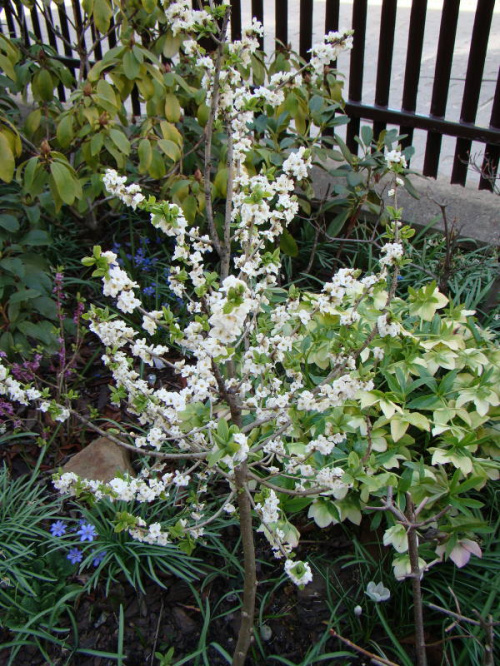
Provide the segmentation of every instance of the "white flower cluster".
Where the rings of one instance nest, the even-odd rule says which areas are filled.
[[[288,576],[296,585],[301,587],[311,582],[313,578],[309,563],[305,562],[287,559],[284,566],[285,572]]]
[[[353,45],[353,30],[345,30],[342,32],[331,32],[325,35],[323,43],[315,45],[310,51],[311,55],[310,64],[317,75],[322,77],[324,74],[324,67],[329,65],[338,57],[341,52],[351,50]]]
[[[399,166],[406,169],[407,165],[406,159],[400,150],[391,150],[386,153],[385,158],[387,164],[390,170],[395,166]]]
[[[381,248],[381,252],[384,256],[379,259],[380,266],[390,266],[396,264],[403,257],[404,251],[403,245],[400,243],[387,243]]]
[[[51,417],[56,421],[63,422],[67,420],[70,416],[70,411],[52,401],[41,400],[42,396],[42,392],[30,385],[23,385],[17,380],[11,376],[8,368],[0,362],[0,396],[4,396],[10,400],[26,406],[34,402],[37,409],[43,413],[50,412]]]
[[[399,323],[394,321],[390,323],[388,321],[388,314],[384,314],[379,316],[377,320],[377,328],[380,336],[383,337],[389,336],[392,337],[397,337],[401,332],[401,327]]]
[[[193,11],[191,3],[191,0],[175,0],[169,3],[165,10],[165,17],[174,36],[180,33],[188,33],[211,20],[210,14],[204,10],[199,10]]]
[[[258,503],[255,508],[258,513],[261,517],[262,521],[267,525],[279,522],[279,500],[274,490],[270,490],[268,496],[264,499],[264,504]]]
[[[103,182],[106,189],[110,194],[117,197],[124,203],[134,209],[146,199],[141,192],[140,186],[136,184],[125,186],[126,180],[126,176],[119,176],[117,172],[112,169],[108,169],[103,177]]]
[[[168,283],[173,293],[184,300],[191,320],[183,328],[170,310],[145,312],[136,293],[139,286],[119,267],[114,252],[101,253],[109,267],[103,278],[103,294],[116,300],[118,309],[128,314],[141,309],[143,336],[122,321],[94,308],[89,314],[90,326],[107,348],[103,358],[115,381],[114,401],[124,400],[129,413],[136,415],[142,432],[131,435],[141,453],[191,454],[207,475],[221,471],[233,490],[234,469],[249,459],[270,477],[286,474],[293,490],[343,501],[351,487],[341,467],[333,467],[332,455],[346,437],[329,423],[322,434],[311,433],[308,443],[292,424],[294,414],[312,412],[327,414],[373,389],[373,382],[359,378],[356,354],[346,354],[333,339],[318,365],[329,377],[311,387],[303,370],[301,348],[330,315],[343,326],[357,326],[359,304],[365,296],[372,296],[387,277],[387,268],[402,257],[402,245],[391,242],[383,248],[380,274],[361,278],[353,269],[340,269],[318,294],[287,293],[279,285],[280,262],[279,245],[281,234],[299,212],[294,187],[309,176],[311,151],[303,147],[289,153],[280,168],[250,174],[245,165],[255,139],[249,129],[257,110],[282,105],[285,86],[297,85],[293,72],[272,74],[268,85],[255,87],[241,75],[257,48],[262,26],[254,23],[240,41],[227,46],[221,62],[219,100],[214,116],[227,130],[232,178],[230,232],[231,255],[227,273],[217,279],[205,257],[223,240],[202,235],[198,227],[190,226],[178,204],[147,202],[138,185],[126,185],[126,179],[110,169],[103,178],[107,190],[133,209],[139,206],[151,214],[151,224],[175,241]],[[63,473],[54,483],[61,492],[89,491],[97,498],[149,504],[174,494],[191,492],[196,477],[184,461],[172,472],[113,479],[107,485]],[[306,585],[312,577],[309,565],[290,559],[300,535],[282,516],[278,491],[266,488],[255,508],[263,531],[277,557],[286,557],[285,571],[297,585]],[[183,34],[183,52],[197,63],[208,91],[214,82],[215,65],[196,40],[196,28],[209,20],[207,12],[192,11],[189,0],[170,1],[165,12],[173,35]],[[312,65],[322,76],[324,67],[353,44],[350,32],[328,34],[323,45],[312,49]],[[232,434],[224,445],[215,436],[218,426],[236,406],[247,417],[265,425],[250,432]],[[178,387],[152,385],[138,372],[141,364],[167,363],[178,378]],[[136,517],[128,529],[133,538],[150,543],[168,543],[169,535],[158,523],[148,524]],[[0,366],[0,391],[27,405],[27,390],[3,373]],[[381,315],[376,323],[381,336],[399,334],[399,326]],[[178,350],[175,358],[164,358],[170,347],[150,344],[149,337],[164,331],[169,345]],[[192,507],[190,519],[198,522],[204,513],[202,503]],[[189,527],[186,521],[182,527],[194,537],[202,535],[204,526]],[[48,400],[40,408],[62,417]],[[405,165],[403,156],[392,155],[392,163]],[[235,508],[228,503],[224,510],[230,512]],[[260,456],[250,457],[252,447]]]
[[[320,435],[315,439],[310,441],[306,447],[306,452],[309,453],[317,451],[323,455],[327,455],[331,454],[334,448],[345,440],[345,435],[340,433],[328,436]]]
[[[109,296],[117,298],[117,308],[126,313],[131,313],[141,305],[140,300],[136,298],[133,289],[140,286],[130,279],[126,272],[121,269],[116,262],[118,256],[110,250],[102,254],[106,259],[110,266],[107,275],[103,276],[103,294]]]

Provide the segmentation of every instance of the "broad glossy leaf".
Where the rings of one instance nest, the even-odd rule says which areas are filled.
[[[0,132],[0,153],[1,157],[0,162],[0,179],[7,183],[10,183],[13,177],[15,168],[15,158],[9,142],[4,134]]]
[[[77,194],[77,188],[74,177],[69,168],[57,162],[52,162],[50,165],[50,171],[58,194],[63,203],[70,205],[73,203]]]

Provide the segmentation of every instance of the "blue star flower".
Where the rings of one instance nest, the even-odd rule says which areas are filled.
[[[50,530],[51,534],[56,537],[60,537],[64,535],[66,532],[67,527],[65,523],[61,520],[58,520],[51,525]]]
[[[80,528],[77,533],[80,537],[80,541],[83,542],[87,541],[92,542],[97,535],[96,529],[92,524],[83,522]]]
[[[94,567],[98,567],[104,559],[106,555],[106,551],[102,551],[95,555],[95,556],[92,562],[92,563]]]
[[[73,564],[75,564],[81,562],[83,558],[83,553],[77,548],[72,548],[67,555],[67,559]]]

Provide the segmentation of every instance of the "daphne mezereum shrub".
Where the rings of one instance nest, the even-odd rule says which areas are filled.
[[[139,287],[117,263],[116,255],[97,246],[85,262],[103,282],[103,291],[127,317],[141,316],[141,332],[112,312],[92,306],[88,314],[89,326],[107,348],[103,360],[115,379],[112,401],[123,406],[138,419],[125,444],[149,461],[136,478],[117,478],[106,484],[80,479],[70,472],[54,478],[60,492],[128,502],[129,510],[116,513],[116,530],[127,530],[137,540],[158,544],[199,539],[214,520],[236,512],[240,520],[246,571],[243,621],[251,624],[256,583],[252,525],[267,538],[274,556],[283,559],[286,573],[298,585],[306,585],[313,577],[308,563],[293,557],[300,535],[291,518],[301,508],[321,527],[345,520],[358,525],[364,512],[379,522],[386,507],[385,544],[395,547],[394,574],[401,579],[416,572],[408,554],[409,532],[431,527],[437,536],[420,544],[419,572],[446,555],[464,565],[463,552],[481,554],[474,537],[481,524],[477,514],[480,503],[465,494],[497,477],[500,351],[474,322],[473,313],[449,304],[433,283],[411,291],[406,299],[395,297],[398,275],[405,263],[404,246],[412,232],[401,224],[398,206],[387,207],[390,218],[376,273],[363,276],[355,269],[340,269],[317,293],[279,286],[281,234],[298,212],[295,190],[308,176],[312,155],[306,147],[291,146],[281,166],[256,169],[245,161],[254,137],[249,128],[257,110],[271,115],[283,100],[283,88],[300,84],[301,70],[271,75],[266,85],[255,87],[244,71],[256,47],[260,26],[254,23],[240,42],[225,43],[226,7],[214,9],[221,21],[216,54],[208,56],[194,37],[213,23],[213,12],[190,10],[187,2],[172,2],[166,11],[174,35],[182,35],[182,50],[202,72],[211,113],[206,124],[205,207],[203,227],[188,223],[180,206],[146,195],[139,185],[109,169],[103,178],[108,192],[128,206],[150,212],[152,225],[175,243],[169,288],[187,303],[189,322],[181,326],[170,308],[149,312],[141,306]],[[224,214],[216,216],[210,181],[210,140],[213,131],[225,132],[228,172]],[[19,383],[1,366],[1,392],[22,403],[33,401],[59,421],[69,417],[72,407],[54,403],[49,394]],[[322,79],[324,66],[351,43],[350,33],[329,33],[321,46],[314,47],[306,75]],[[134,515],[134,504],[175,501],[180,520],[169,529]],[[138,373],[139,364],[166,364],[182,379],[182,389],[153,388]],[[407,164],[399,149],[386,153],[385,172],[393,175],[395,200]],[[241,663],[251,638],[236,647]],[[412,507],[407,523],[396,518]]]

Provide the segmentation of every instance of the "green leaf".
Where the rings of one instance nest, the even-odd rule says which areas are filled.
[[[227,195],[227,191],[228,175],[229,173],[227,168],[224,167],[219,169],[214,179],[213,185],[214,187],[214,194],[224,199]]]
[[[144,138],[140,141],[138,146],[139,166],[139,173],[146,173],[149,169],[152,159],[152,149],[151,144],[149,140]]]
[[[183,139],[181,134],[175,125],[166,121],[160,121],[160,128],[164,139],[170,140],[177,144],[181,148],[183,144]]]
[[[33,306],[40,314],[49,319],[57,319],[57,311],[55,302],[50,297],[46,296],[42,296],[38,298],[33,300]]]
[[[348,183],[351,187],[355,187],[363,183],[364,181],[364,175],[359,172],[351,171],[347,173],[347,178],[346,178]]]
[[[151,163],[149,169],[149,173],[151,177],[155,179],[159,179],[164,177],[166,173],[166,169],[165,162],[161,154],[157,151],[153,151],[152,156]]]
[[[103,79],[100,79],[97,84],[96,90],[99,98],[98,101],[100,105],[111,113],[115,113],[118,107],[115,92],[113,87],[108,82]]]
[[[32,111],[27,117],[25,121],[25,130],[28,135],[32,136],[36,132],[40,125],[42,114],[39,108]]]
[[[4,55],[0,53],[0,67],[11,80],[16,81],[17,78],[13,63]]]
[[[296,241],[287,229],[284,229],[280,241],[280,248],[283,253],[288,256],[293,257],[297,257],[299,253],[299,249]]]
[[[15,257],[6,257],[0,260],[0,268],[20,278],[24,277],[25,271],[23,262],[19,258]]]
[[[174,123],[179,121],[181,116],[181,108],[178,100],[176,96],[172,93],[168,93],[165,98],[165,116],[167,120]]]
[[[9,303],[13,303],[22,302],[38,297],[42,295],[38,290],[32,289],[23,289],[18,291],[11,295],[9,299]]]
[[[373,133],[372,129],[368,126],[363,126],[361,129],[361,138],[365,146],[370,146],[371,143],[373,139]]]
[[[15,159],[9,142],[4,134],[0,132],[0,153],[1,157],[0,162],[0,179],[7,183],[10,183],[13,177],[15,168]]]
[[[12,215],[8,214],[0,214],[0,227],[10,232],[14,232],[18,231],[20,226],[17,218]]]
[[[54,82],[50,73],[47,69],[40,69],[35,76],[33,82],[33,87],[42,101],[48,102],[53,99]]]
[[[31,191],[33,183],[39,162],[39,157],[31,157],[25,164],[23,175],[23,186],[26,191]],[[2,163],[0,160],[0,169]]]
[[[346,209],[337,214],[335,218],[331,221],[328,227],[327,232],[328,236],[333,237],[337,237],[343,228],[345,224],[351,213],[350,209]]]
[[[185,216],[189,223],[193,224],[195,219],[197,210],[198,208],[198,204],[197,199],[193,195],[189,195],[181,202],[181,207]]]
[[[174,162],[178,162],[180,160],[181,156],[179,148],[177,144],[170,140],[165,139],[161,139],[158,141],[158,145],[163,152]]]
[[[48,232],[38,229],[33,229],[23,236],[19,243],[22,245],[38,246],[51,245],[52,240]]]
[[[50,334],[45,327],[41,323],[37,324],[29,321],[22,321],[16,327],[25,335],[33,338],[39,340],[48,345],[54,342],[54,336]]]
[[[101,33],[106,33],[109,29],[111,20],[113,13],[110,2],[107,0],[94,0],[93,15],[95,25],[97,29]]]
[[[62,148],[66,148],[70,145],[72,140],[74,136],[73,125],[73,116],[69,113],[62,117],[57,127],[56,133],[57,139],[59,143]]]
[[[140,73],[140,64],[132,51],[129,50],[125,52],[123,59],[123,70],[126,76],[129,80],[133,80],[139,77]]]
[[[171,31],[168,31],[165,40],[163,48],[163,55],[167,58],[172,58],[179,50],[180,46],[182,42],[182,37],[179,33],[174,37]]]
[[[104,143],[104,133],[100,132],[93,135],[90,141],[90,152],[92,156],[98,155],[102,148]]]
[[[120,151],[126,155],[129,155],[130,151],[130,143],[124,133],[117,129],[109,129],[109,134],[111,139],[116,146]]]
[[[77,189],[74,177],[69,168],[57,162],[52,162],[50,165],[50,171],[56,188],[60,198],[66,204],[71,205],[74,201],[77,193]]]

